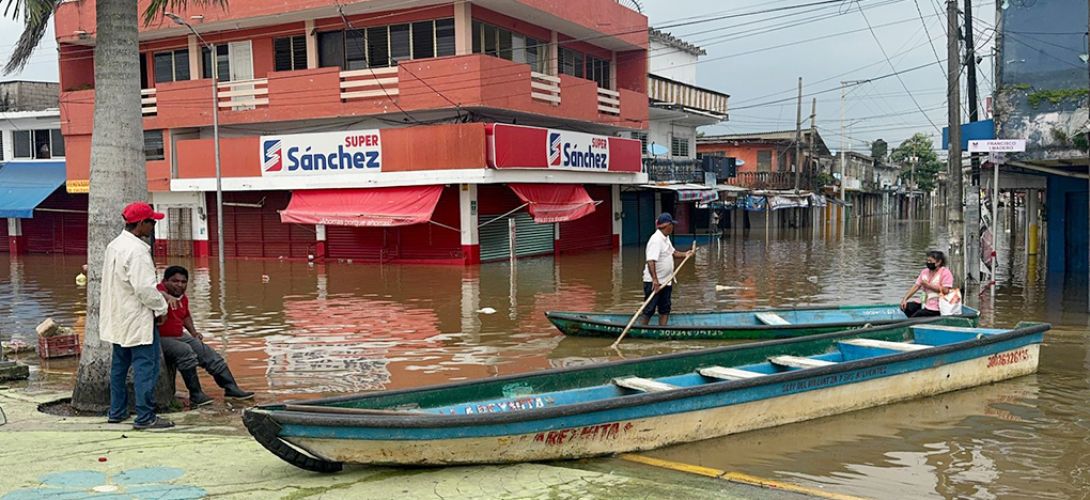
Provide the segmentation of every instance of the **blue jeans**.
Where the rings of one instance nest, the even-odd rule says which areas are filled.
[[[113,345],[110,381],[110,408],[108,418],[121,420],[128,416],[127,386],[127,374],[131,365],[133,370],[134,404],[137,415],[134,423],[144,425],[156,420],[154,392],[160,369],[160,338],[158,329],[155,325],[152,344],[129,347],[123,347],[117,344]]]

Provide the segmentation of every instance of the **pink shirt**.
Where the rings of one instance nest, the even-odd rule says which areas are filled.
[[[922,270],[916,281],[917,285],[923,286],[925,283],[933,287],[953,287],[954,283],[954,278],[951,271],[947,267],[943,267],[936,270],[934,274],[926,268]],[[926,289],[924,289],[926,300],[924,306],[927,310],[939,311],[939,292]]]

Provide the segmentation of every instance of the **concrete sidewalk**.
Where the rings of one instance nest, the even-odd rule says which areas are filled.
[[[185,499],[211,496],[235,498],[492,498],[688,498],[803,498],[796,495],[609,459],[565,463],[406,469],[349,466],[341,473],[324,475],[303,471],[279,460],[246,435],[236,415],[216,418],[214,411],[169,415],[180,424],[174,430],[133,432],[130,424],[106,424],[104,417],[56,417],[37,412],[37,405],[67,395],[7,388],[0,390],[0,405],[9,420],[0,429],[0,500],[85,497]],[[220,424],[200,425],[210,419]]]

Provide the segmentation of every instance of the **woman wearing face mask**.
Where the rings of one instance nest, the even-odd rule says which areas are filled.
[[[929,251],[926,258],[926,268],[921,271],[915,283],[902,300],[900,306],[907,317],[940,316],[939,297],[948,293],[954,284],[954,278],[951,271],[945,265],[945,255],[940,251]],[[923,304],[914,300],[910,301],[921,289],[925,294],[925,300]]]

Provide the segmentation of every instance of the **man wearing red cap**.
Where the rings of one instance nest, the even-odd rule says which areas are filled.
[[[165,317],[169,307],[176,305],[176,299],[166,297],[157,288],[158,282],[149,244],[143,240],[153,234],[156,222],[164,218],[162,213],[155,212],[148,203],[134,202],[125,207],[122,214],[126,229],[107,246],[103,265],[100,298],[100,339],[113,344],[110,387],[110,408],[107,422],[120,423],[129,417],[126,380],[130,365],[133,370],[134,400],[137,415],[133,425],[134,430],[173,427],[173,422],[157,417],[155,413],[154,389],[159,375],[160,349],[156,318]]]

